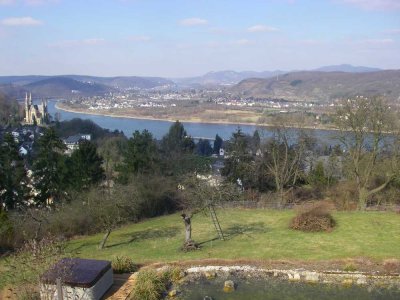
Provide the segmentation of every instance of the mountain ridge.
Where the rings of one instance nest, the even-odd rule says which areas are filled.
[[[391,100],[400,101],[400,70],[386,70],[382,71],[357,73],[336,72],[304,71],[287,73],[276,78],[261,79],[257,78],[246,79],[231,88],[230,91],[235,95],[243,97],[266,98],[272,98],[296,101],[326,101],[359,95],[369,96],[380,95],[384,96]]]
[[[184,86],[205,85],[233,85],[238,83],[243,80],[251,78],[270,78],[289,73],[305,71],[335,72],[360,73],[382,71],[382,69],[362,66],[355,66],[348,64],[341,64],[339,65],[333,65],[323,66],[317,69],[305,70],[296,70],[286,71],[282,70],[264,71],[256,72],[258,71],[239,71],[241,72],[230,70],[216,71],[212,71],[200,76],[172,79],[177,83]]]

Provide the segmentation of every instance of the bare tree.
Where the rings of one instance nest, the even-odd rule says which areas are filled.
[[[91,214],[95,219],[95,223],[99,225],[104,231],[104,235],[98,246],[99,249],[103,249],[112,231],[122,224],[130,220],[134,221],[137,218],[136,213],[138,209],[138,205],[137,194],[133,186],[119,186],[111,190],[104,189],[102,190],[91,190],[87,195],[87,209],[91,210]]]
[[[286,189],[294,186],[301,176],[306,151],[311,140],[304,132],[286,128],[283,126],[279,126],[274,129],[272,138],[268,140],[264,146],[264,158],[265,170],[273,179],[276,191],[280,195],[281,204],[285,204],[285,199]]]
[[[357,97],[342,101],[336,112],[336,123],[340,131],[338,138],[347,153],[347,157],[351,174],[354,178],[356,183],[358,195],[358,207],[361,211],[366,208],[369,197],[383,190],[396,176],[396,170],[398,153],[396,145],[397,135],[393,110],[384,98],[380,97],[374,97],[370,98],[362,97]],[[372,181],[378,170],[378,166],[385,158],[384,153],[389,153],[388,157],[393,161],[384,172],[380,172],[380,176],[384,178],[383,182],[375,187]]]
[[[237,187],[230,183],[217,183],[210,177],[193,176],[186,179],[179,187],[182,193],[180,205],[183,211],[181,215],[185,226],[185,241],[182,249],[186,251],[199,248],[192,238],[192,218],[197,214],[202,212],[207,213],[209,208],[225,201],[235,200],[236,198],[240,197],[240,193]]]

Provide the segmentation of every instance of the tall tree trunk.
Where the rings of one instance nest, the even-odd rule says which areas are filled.
[[[184,222],[185,228],[185,243],[191,241],[191,231],[192,233],[191,224],[191,215],[182,214],[181,216],[182,216]]]
[[[104,234],[103,238],[100,243],[98,247],[99,250],[104,249],[106,242],[109,236],[110,235],[112,230],[111,229],[107,229],[106,233]]]
[[[391,182],[392,178],[391,176],[388,180],[379,186],[371,190],[368,190],[364,187],[359,187],[359,194],[358,209],[361,210],[365,210],[367,206],[367,202],[369,197],[370,196],[381,191],[381,190],[385,189],[387,185]]]
[[[365,188],[359,188],[358,206],[358,210],[366,210],[368,197],[369,193],[368,192]]]

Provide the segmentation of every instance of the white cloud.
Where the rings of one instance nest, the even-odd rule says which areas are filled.
[[[367,10],[400,10],[400,1],[398,0],[341,0],[342,2],[354,5]]]
[[[128,40],[136,42],[147,42],[151,40],[151,37],[147,36],[139,35],[137,36],[131,36],[127,38]]]
[[[0,26],[0,38],[5,38],[7,36],[7,32],[2,28]]]
[[[323,44],[323,41],[314,39],[301,39],[303,40],[299,40],[300,45],[301,44],[308,45],[319,45]]]
[[[105,42],[105,39],[101,38],[91,38],[89,39],[85,39],[80,41],[82,44],[87,45],[96,45],[101,44]]]
[[[24,0],[25,4],[32,6],[42,5],[47,4],[56,3],[60,1],[56,0]]]
[[[220,35],[224,35],[232,33],[230,31],[224,28],[216,27],[212,28],[211,27],[209,31],[214,34]]]
[[[48,4],[55,3],[57,3],[61,0],[0,0],[0,5],[11,5],[19,3],[22,3],[26,5],[33,6]]]
[[[400,29],[389,29],[391,30],[386,30],[385,33],[394,34],[400,34]]]
[[[194,47],[195,47],[195,45],[191,43],[178,43],[176,46],[177,49],[181,50],[190,49]]]
[[[385,45],[394,43],[394,40],[389,38],[385,38],[381,39],[368,39],[359,41],[359,43],[365,44],[376,45]]]
[[[49,47],[62,48],[72,47],[81,46],[90,46],[102,44],[105,42],[105,39],[101,38],[88,38],[90,39],[74,40],[66,40],[53,43],[48,45]]]
[[[248,45],[252,44],[252,41],[247,39],[237,39],[239,40],[232,41],[231,44],[237,45],[241,46]]]
[[[254,33],[259,32],[274,32],[278,31],[278,29],[274,27],[258,24],[259,25],[255,25],[248,28],[247,31],[250,32]]]
[[[35,19],[31,17],[10,17],[12,18],[8,18],[1,20],[0,24],[4,25],[5,26],[35,26],[43,24],[43,22],[39,20]]]
[[[0,5],[10,5],[15,3],[15,0],[0,0]]]
[[[205,19],[199,18],[188,18],[180,21],[180,25],[185,26],[196,26],[207,25],[208,23],[209,22]]]

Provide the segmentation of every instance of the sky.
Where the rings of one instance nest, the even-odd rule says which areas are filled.
[[[345,63],[387,69],[400,69],[400,0],[0,0],[0,75],[18,75],[37,74],[44,75],[75,74],[105,76],[160,76],[174,78],[200,75],[210,71],[231,70],[239,71],[292,70],[301,70]]]

